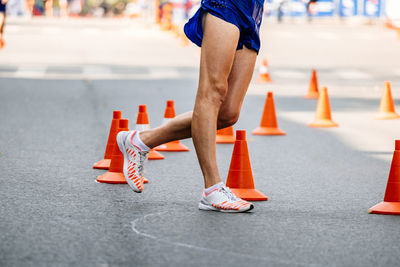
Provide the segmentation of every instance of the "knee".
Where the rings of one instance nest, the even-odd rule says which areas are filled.
[[[228,83],[227,79],[221,78],[217,76],[219,75],[212,75],[212,77],[210,77],[206,80],[204,85],[203,86],[207,87],[207,90],[199,90],[201,99],[210,102],[217,105],[221,105],[225,98],[228,90]]]
[[[232,126],[238,121],[239,115],[240,112],[238,110],[234,109],[231,109],[227,110],[220,110],[220,112],[218,115],[218,120],[217,125],[218,129],[220,129]]]

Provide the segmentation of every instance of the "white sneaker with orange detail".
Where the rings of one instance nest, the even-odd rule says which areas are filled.
[[[124,161],[123,168],[124,176],[128,184],[134,192],[140,193],[143,191],[144,185],[143,187],[144,179],[143,174],[144,166],[143,166],[147,159],[148,151],[143,151],[138,147],[132,144],[132,137],[139,132],[135,131],[120,131],[117,136],[117,142],[118,146],[124,157]]]
[[[201,210],[217,211],[224,212],[246,212],[252,210],[254,207],[252,203],[243,200],[234,195],[229,188],[224,185],[218,188],[217,188],[207,195],[203,190],[203,195],[201,201],[200,199],[199,208]]]

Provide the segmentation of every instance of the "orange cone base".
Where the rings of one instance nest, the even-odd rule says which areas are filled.
[[[93,167],[95,169],[101,169],[108,170],[110,166],[111,160],[112,159],[104,159],[94,164]]]
[[[98,176],[97,181],[97,182],[104,183],[119,184],[123,184],[127,183],[122,172],[111,172],[109,171],[104,174],[100,176]]]
[[[381,112],[377,113],[374,117],[374,119],[380,120],[391,119],[399,119],[400,117],[396,112]]]
[[[117,172],[110,172],[110,171],[100,176],[98,176],[97,181],[98,182],[102,183],[119,184],[127,184],[127,183],[124,177],[123,173]],[[148,183],[148,181],[145,177],[144,179],[144,183]]]
[[[256,189],[252,189],[234,188],[230,188],[231,191],[238,197],[245,200],[252,201],[267,201],[268,199],[268,197]]]
[[[159,146],[153,149],[159,151],[176,152],[190,151],[189,150],[185,145],[184,145],[179,142],[180,143],[169,142],[171,143],[164,144]]]
[[[319,95],[319,93],[317,92],[309,92],[308,94],[304,95],[304,98],[307,99],[318,99]]]
[[[160,153],[158,153],[158,152],[154,150],[150,150],[148,157],[148,160],[160,160],[164,159],[164,156]]]
[[[253,136],[254,135],[286,135],[286,133],[280,129],[279,128],[263,127],[259,127],[252,131]]]
[[[331,120],[325,119],[317,119],[308,125],[311,127],[338,127],[339,125]]]
[[[387,215],[400,215],[400,202],[382,202],[372,207],[368,210],[368,213],[380,214]]]
[[[223,144],[231,144],[235,143],[236,138],[235,136],[225,135],[217,135],[216,138],[216,143]]]
[[[258,79],[257,78],[257,82],[262,83],[267,83],[272,82],[272,80],[269,75],[260,75]]]

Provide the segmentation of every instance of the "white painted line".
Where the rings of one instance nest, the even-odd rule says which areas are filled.
[[[14,73],[13,77],[22,78],[43,78],[47,67],[45,66],[41,66],[25,65],[27,66],[21,65],[23,66],[19,66],[16,72]]]
[[[107,76],[112,75],[112,72],[110,68],[105,66],[101,66],[94,65],[90,66],[84,66],[83,69],[83,76]]]
[[[343,79],[350,80],[360,80],[367,79],[369,80],[373,78],[372,75],[356,69],[345,69],[343,70],[342,70],[334,72],[334,76],[335,75]]]
[[[278,77],[290,79],[302,79],[307,78],[309,74],[306,74],[299,71],[282,70],[280,71],[272,71],[272,75]]]
[[[163,216],[171,211],[162,211],[164,212],[151,213],[138,218],[131,222],[131,228],[134,233],[138,236],[146,238],[152,240],[156,243],[163,243],[170,246],[174,246],[190,250],[198,250],[206,252],[210,254],[216,253],[217,256],[220,252],[216,249],[211,247],[203,247],[183,242],[179,242],[171,240],[151,234],[147,233],[142,230],[142,227],[138,226],[139,223],[148,223],[149,218],[159,216],[159,217]],[[264,257],[250,254],[243,252],[235,252],[227,251],[223,253],[227,255],[231,258],[236,257],[242,259],[244,258],[251,259],[263,260],[267,262],[272,261],[287,265],[308,266],[311,264],[305,264],[298,262],[294,263],[293,261],[269,257]]]
[[[175,69],[171,68],[161,68],[163,69],[157,68],[151,68],[148,76],[152,78],[158,79],[163,78],[178,78],[181,76],[179,72]]]

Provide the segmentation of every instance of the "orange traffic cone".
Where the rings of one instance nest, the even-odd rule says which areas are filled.
[[[139,112],[137,118],[136,124],[136,128],[139,132],[140,131],[146,130],[150,128],[148,116],[147,111],[147,106],[145,105],[139,105]],[[148,155],[148,159],[151,160],[159,160],[164,159],[164,156],[160,153],[156,151],[153,149],[151,149]]]
[[[224,128],[217,131],[216,139],[216,143],[225,144],[231,143],[235,143],[235,138],[232,125],[231,127]]]
[[[268,200],[268,197],[256,189],[255,188],[251,166],[249,156],[246,138],[246,131],[240,130],[236,130],[236,139],[233,150],[231,162],[226,184],[232,191],[235,195],[245,200],[256,201],[263,201]]]
[[[313,122],[308,125],[311,127],[336,127],[339,125],[333,121],[331,117],[331,111],[330,106],[329,99],[326,87],[323,87],[318,99],[315,118]]]
[[[391,86],[390,82],[385,82],[384,85],[385,85],[382,97],[380,103],[379,111],[374,117],[374,118],[379,120],[388,119],[396,119],[400,118],[400,116],[395,112],[395,108],[391,92]]]
[[[267,59],[264,59],[261,66],[260,65],[259,72],[259,76],[258,81],[261,82],[267,82],[267,83],[272,81],[269,74],[268,69],[268,63]]]
[[[156,147],[154,149],[158,151],[178,152],[189,151],[189,149],[178,140],[177,141],[173,141]],[[173,100],[168,100],[164,116],[164,124],[169,122],[169,121],[175,117],[174,102]]]
[[[318,83],[317,74],[315,69],[313,69],[309,85],[308,93],[305,96],[304,94],[304,98],[311,99],[317,99],[319,95],[318,87]]]
[[[253,130],[252,133],[254,135],[285,135],[286,133],[280,129],[278,127],[273,97],[273,93],[272,92],[268,92],[264,107],[264,109],[261,121],[260,126]]]
[[[368,213],[384,214],[391,215],[400,215],[400,140],[396,140],[395,143],[395,151],[394,151],[387,185],[384,198],[384,201],[372,207],[368,211]]]
[[[110,167],[109,166],[109,171],[102,175],[97,178],[97,181],[103,183],[127,183],[124,177],[123,170],[123,165],[124,159],[122,154],[118,146],[115,137],[114,141],[114,145],[113,150]],[[128,126],[130,122],[126,119],[120,119],[119,122],[119,126],[117,132],[117,133],[121,131],[127,131],[129,130]]]
[[[109,169],[113,149],[117,133],[117,129],[119,124],[119,120],[121,119],[121,111],[113,111],[113,118],[112,120],[110,129],[108,139],[104,156],[104,159],[94,164],[93,167],[95,169]]]

